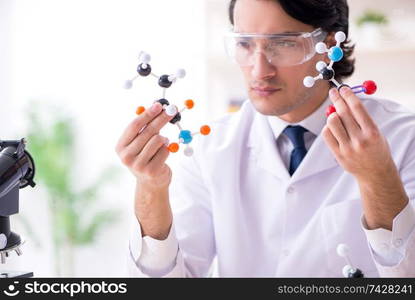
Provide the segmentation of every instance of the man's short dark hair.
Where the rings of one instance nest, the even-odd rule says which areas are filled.
[[[320,28],[329,33],[334,33],[338,31],[343,31],[348,38],[349,24],[349,8],[346,0],[260,0],[263,1],[273,1],[278,2],[287,14],[293,18],[301,22],[312,26],[315,28]],[[350,45],[351,41],[348,39],[341,45],[344,52],[344,57],[341,61],[337,62],[332,66],[336,74],[335,79],[341,80],[352,75],[354,71],[354,66],[355,60],[351,58],[354,50],[354,45]],[[231,0],[229,6],[229,18],[232,25],[234,25],[234,10],[237,0]]]

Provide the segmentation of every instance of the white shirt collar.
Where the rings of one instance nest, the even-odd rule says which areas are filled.
[[[318,136],[321,132],[326,123],[325,111],[329,105],[330,100],[328,98],[311,114],[307,117],[301,121],[297,123],[291,123],[287,122],[276,116],[267,116],[268,122],[270,125],[274,135],[276,139],[277,139],[286,127],[290,125],[294,126],[299,125],[305,128],[316,136]]]

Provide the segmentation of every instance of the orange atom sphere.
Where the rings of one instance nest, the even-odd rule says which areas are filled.
[[[179,149],[179,145],[176,143],[172,143],[168,146],[168,150],[173,153],[176,153]]]
[[[190,99],[185,101],[185,105],[188,109],[192,109],[194,106],[194,101]]]
[[[142,114],[145,110],[145,109],[143,106],[139,106],[136,111],[137,116],[138,115]]]
[[[203,135],[207,135],[211,132],[211,128],[207,125],[205,125],[200,128],[200,133]]]

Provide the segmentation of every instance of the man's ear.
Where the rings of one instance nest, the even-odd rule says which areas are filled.
[[[334,32],[330,32],[326,37],[324,42],[325,42],[328,48],[330,48],[336,45],[335,34]]]

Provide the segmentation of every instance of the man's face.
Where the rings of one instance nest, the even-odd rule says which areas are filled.
[[[308,88],[304,87],[303,82],[304,77],[309,75],[315,77],[317,74],[315,67],[317,61],[322,60],[322,55],[316,55],[308,61],[299,65],[281,67],[270,64],[263,53],[259,52],[254,56],[254,62],[252,66],[245,67],[241,67],[243,73],[246,81],[250,99],[257,111],[265,115],[282,116],[286,114],[294,113],[311,99],[316,98],[316,94],[317,86],[322,85],[321,81],[316,83],[315,88]],[[234,12],[234,31],[242,33],[275,34],[290,32],[312,32],[315,28],[309,25],[303,23],[289,16],[276,1],[266,0],[237,0]]]

